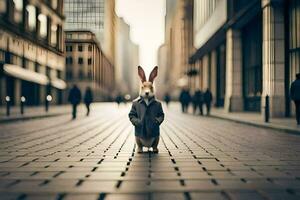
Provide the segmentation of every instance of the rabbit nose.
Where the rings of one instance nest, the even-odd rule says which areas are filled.
[[[149,94],[149,92],[144,93],[148,96]]]

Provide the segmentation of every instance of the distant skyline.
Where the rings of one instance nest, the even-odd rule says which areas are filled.
[[[151,69],[157,64],[157,51],[160,45],[164,43],[165,13],[165,0],[116,0],[116,12],[119,17],[123,17],[126,23],[130,24],[131,30],[131,38],[133,42],[140,46],[140,64],[145,70],[148,75]]]

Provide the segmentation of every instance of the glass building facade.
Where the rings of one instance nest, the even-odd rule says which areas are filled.
[[[66,30],[88,30],[93,32],[96,36],[99,41],[103,41],[104,18],[104,1],[106,0],[65,0],[64,2],[65,16],[66,16],[65,27]]]

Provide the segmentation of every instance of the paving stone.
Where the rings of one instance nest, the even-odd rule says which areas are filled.
[[[64,200],[98,200],[99,198],[99,194],[68,194],[64,196],[63,199]],[[106,197],[105,199],[107,199]]]
[[[241,191],[239,192],[228,192],[228,195],[231,199],[236,200],[254,200],[252,199],[259,200],[265,200],[265,197],[264,197],[258,193],[254,191],[251,192],[247,191]]]
[[[147,153],[139,154],[134,150],[135,140],[132,127],[127,116],[129,107],[118,108],[108,103],[99,110],[95,110],[91,116],[79,118],[73,121],[69,121],[69,116],[62,116],[0,125],[0,199],[77,199],[155,199],[175,200],[180,199],[224,199],[228,200],[245,199],[299,199],[300,187],[300,137],[220,120],[181,114],[173,110],[166,110],[166,119],[161,128],[161,139],[159,144],[160,154]]]
[[[185,193],[152,193],[151,195],[151,199],[156,199],[171,200],[185,200],[186,198],[184,194]]]
[[[228,200],[228,198],[219,192],[191,192],[190,195],[192,199],[197,199],[201,200],[199,199],[212,200]]]
[[[105,196],[105,200],[149,200],[150,198],[149,199],[149,194],[109,194]]]

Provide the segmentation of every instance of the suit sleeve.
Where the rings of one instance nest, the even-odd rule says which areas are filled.
[[[158,114],[156,118],[156,119],[159,124],[160,125],[164,120],[164,113],[162,108],[162,104],[160,103],[159,102],[158,110]]]
[[[138,117],[135,104],[133,102],[132,106],[131,111],[130,109],[129,115],[128,115],[131,122],[134,126],[138,126],[140,123],[140,119]]]

